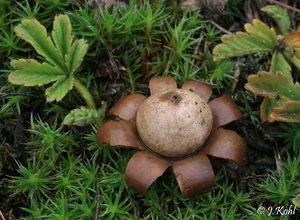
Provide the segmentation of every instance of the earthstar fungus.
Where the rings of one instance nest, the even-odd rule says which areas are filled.
[[[140,94],[134,93],[121,99],[110,109],[109,114],[116,116],[114,120],[107,120],[99,130],[97,136],[98,144],[108,144],[112,147],[119,148],[134,148],[138,150],[129,161],[125,173],[125,179],[128,185],[139,193],[145,193],[154,181],[170,167],[175,176],[183,196],[190,197],[197,193],[210,191],[215,179],[214,171],[208,157],[215,157],[231,161],[238,165],[242,165],[246,150],[246,143],[243,138],[233,131],[222,128],[222,126],[240,118],[241,114],[237,106],[230,97],[223,96],[208,102],[213,89],[207,84],[194,80],[186,81],[179,90],[175,81],[171,76],[166,77],[155,77],[151,79],[149,85],[151,94],[148,98]]]

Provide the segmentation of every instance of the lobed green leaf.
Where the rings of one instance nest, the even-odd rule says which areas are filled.
[[[35,19],[23,19],[19,25],[15,27],[15,31],[18,37],[22,38],[24,40],[29,43],[33,46],[37,53],[44,57],[48,62],[55,66],[56,66],[62,70],[64,70],[64,60],[58,50],[54,45],[50,37],[47,36],[46,28]]]
[[[265,98],[261,105],[260,110],[260,116],[262,121],[267,121],[271,122],[275,121],[290,122],[300,122],[300,84],[294,83],[291,75],[289,73],[288,75],[280,72],[273,73],[269,72],[259,72],[258,74],[249,76],[248,78],[248,82],[244,87],[257,95],[264,96]]]
[[[290,76],[291,74],[291,67],[284,57],[283,54],[277,51],[275,51],[272,57],[271,66],[271,71],[272,73],[281,72],[285,74]]]
[[[56,47],[60,52],[60,53],[65,59],[65,55],[67,55],[68,54],[73,40],[72,33],[72,28],[70,20],[68,16],[66,15],[60,15],[55,17],[53,25],[52,38],[54,42]]]
[[[300,70],[300,31],[296,31],[289,34],[285,37],[284,38],[282,42],[285,47],[283,53],[286,59],[287,59],[292,63]]]
[[[41,86],[49,83],[54,81],[63,79],[65,76],[63,72],[59,69],[56,68],[47,63],[40,63],[33,59],[20,59],[18,60],[13,60],[12,59],[11,64],[14,69],[14,71],[8,75],[8,80],[13,84],[28,86]]]
[[[74,79],[71,75],[67,78],[56,81],[51,87],[47,88],[45,92],[47,97],[47,101],[49,102],[56,101],[54,100],[59,101],[64,98],[64,97],[73,87],[73,83]]]
[[[272,17],[277,24],[281,33],[283,34],[287,34],[289,32],[291,25],[290,19],[288,14],[286,10],[283,8],[279,6],[275,5],[270,5],[263,7],[261,10],[268,14],[271,18]]]
[[[260,119],[263,121],[274,122],[274,119],[270,117],[270,115],[272,112],[274,107],[278,105],[278,100],[275,100],[275,98],[269,97],[265,97],[263,101],[260,106]]]
[[[295,122],[299,123],[300,121],[300,101],[287,101],[282,104],[282,105],[275,107],[274,107],[273,111],[270,115],[270,118],[277,121],[287,122],[291,123]]]
[[[221,60],[227,58],[245,55],[254,53],[263,52],[270,52],[274,49],[277,44],[276,35],[275,31],[259,20],[258,19],[254,19],[252,24],[246,24],[245,27],[246,32],[238,32],[233,35],[223,35],[221,38],[222,43],[216,46],[213,51],[214,56],[214,60]]]
[[[287,99],[300,101],[300,85],[298,84],[294,84],[291,76],[288,76],[280,72],[278,72],[274,74],[270,72],[259,72],[258,74],[249,76],[248,78],[248,82],[245,86],[245,88],[257,95],[268,97],[272,97],[276,99],[279,99],[283,97],[287,98]]]
[[[29,59],[14,60],[10,63],[15,70],[9,75],[9,81],[15,84],[27,86],[41,86],[52,82],[56,82],[46,90],[47,101],[59,101],[66,95],[68,91],[72,89],[74,84],[74,77],[73,73],[77,70],[82,62],[87,50],[88,44],[82,39],[73,41],[72,28],[70,20],[67,15],[60,15],[55,17],[53,25],[52,40],[47,34],[46,28],[35,19],[25,19],[14,29],[18,37],[19,37],[31,44],[38,54],[44,57],[47,63],[39,63],[37,60]]]
[[[285,53],[284,53],[287,60],[289,60],[299,71],[300,69],[300,59],[296,57],[298,56],[295,55],[291,55],[293,56],[288,55]]]
[[[72,74],[73,73],[78,69],[78,68],[81,64],[86,53],[88,48],[88,46],[85,40],[81,39],[79,40],[75,40],[72,45],[70,49],[68,54],[66,56],[66,61],[68,68]]]

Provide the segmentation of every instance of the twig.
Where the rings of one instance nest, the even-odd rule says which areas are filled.
[[[208,22],[216,27],[223,32],[227,34],[228,34],[232,35],[233,33],[225,29],[213,21],[212,20],[208,20]]]
[[[5,218],[1,211],[0,212],[0,216],[1,220],[5,220]]]
[[[100,201],[100,195],[99,186],[98,181],[99,183],[99,176],[97,172],[96,177],[96,208],[94,216],[94,220],[98,220],[99,213]]]
[[[300,9],[298,9],[289,5],[288,5],[284,3],[279,2],[275,0],[266,0],[270,3],[271,3],[279,5],[289,10],[300,13]]]

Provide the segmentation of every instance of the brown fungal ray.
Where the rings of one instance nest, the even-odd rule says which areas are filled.
[[[134,93],[124,97],[121,99],[110,109],[109,114],[118,116],[119,117],[125,120],[130,120],[135,119],[137,111],[139,107],[144,101],[146,98],[145,96],[137,93]]]
[[[135,153],[128,163],[125,173],[125,180],[128,186],[140,193],[144,194],[155,180],[165,172],[165,171],[170,165],[168,161],[160,159],[145,151],[141,151],[136,153]]]
[[[207,156],[203,154],[199,154],[192,156],[182,160],[175,161],[172,167],[172,169],[177,181],[183,196],[186,197],[191,197],[198,193],[206,192],[210,191],[215,179],[214,171],[209,160]]]
[[[224,128],[219,128],[209,139],[206,144],[204,151],[207,155],[232,161],[241,166],[246,153],[247,147],[247,145],[244,139],[235,132],[230,130],[222,129]]]
[[[223,125],[227,124],[231,122],[239,119],[242,115],[239,109],[232,99],[230,97],[226,96],[222,96],[220,97],[212,100],[209,104],[214,116],[214,127],[217,128]]]
[[[135,124],[129,121],[121,120],[117,121],[111,120],[107,120],[102,126],[99,130],[97,134],[97,142],[100,144],[108,144],[112,146],[113,147],[119,147],[134,148],[143,149],[143,145],[139,141],[136,129]]]
[[[166,90],[176,89],[177,87],[176,81],[175,81],[173,77],[169,76],[164,77],[162,76],[158,76],[160,77],[155,77],[151,78],[149,83],[150,91],[151,95],[152,95],[159,92]]]
[[[200,97],[206,101],[208,101],[212,94],[212,87],[202,82],[195,80],[191,80],[187,81],[183,84],[182,89],[189,90],[194,92],[200,96]]]

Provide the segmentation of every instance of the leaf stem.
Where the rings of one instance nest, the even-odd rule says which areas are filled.
[[[85,101],[88,107],[92,109],[96,109],[96,108],[93,98],[91,94],[87,89],[78,79],[74,78],[74,85],[75,87],[78,91],[82,97]]]

